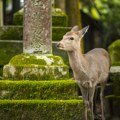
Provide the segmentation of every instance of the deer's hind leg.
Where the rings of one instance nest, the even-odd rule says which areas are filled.
[[[105,120],[104,109],[104,95],[105,83],[102,83],[101,85],[100,98],[101,104],[101,108],[102,120]]]

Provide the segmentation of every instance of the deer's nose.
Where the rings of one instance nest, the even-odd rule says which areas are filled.
[[[61,43],[57,43],[56,47],[59,48]]]

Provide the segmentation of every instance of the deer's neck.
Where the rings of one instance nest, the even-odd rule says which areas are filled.
[[[87,70],[86,66],[87,68],[86,60],[80,49],[75,51],[69,52],[68,53],[68,54],[70,65],[73,70],[73,71],[77,73],[77,72],[81,73],[79,72],[84,72],[86,75],[86,68]]]

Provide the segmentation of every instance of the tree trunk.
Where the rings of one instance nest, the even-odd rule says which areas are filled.
[[[60,8],[61,9],[65,12],[65,0],[55,0],[55,6],[56,8]]]
[[[0,26],[3,26],[3,2],[4,1],[0,0]]]
[[[78,25],[81,29],[81,19],[79,7],[79,0],[66,0],[66,12],[68,16],[68,25],[71,26]]]

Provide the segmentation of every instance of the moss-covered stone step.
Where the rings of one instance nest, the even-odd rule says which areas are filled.
[[[52,8],[52,25],[55,26],[67,26],[68,24],[68,17],[67,16],[61,9],[57,8]],[[14,14],[14,20],[13,18],[14,24],[15,25],[23,25],[23,9],[20,10]]]
[[[108,104],[109,111],[107,111],[107,115],[108,119],[106,120],[120,120],[120,96],[110,95],[108,96],[106,96],[106,100]]]
[[[68,17],[61,9],[57,8],[53,8],[52,11],[52,25],[55,26],[61,26],[65,27],[68,26]]]
[[[116,66],[120,66],[120,39],[116,40],[110,45],[108,49],[109,51],[112,62],[112,65]]]
[[[71,30],[71,27],[53,27],[52,32],[52,40],[55,41],[60,41],[62,39],[63,35],[67,34],[65,33]]]
[[[8,64],[8,63],[12,57],[23,52],[22,47],[23,49],[23,45],[22,41],[8,40],[0,40],[0,66],[2,66],[6,64]]]
[[[0,40],[0,76],[2,76],[3,65],[4,67],[5,64],[9,64],[8,63],[12,57],[18,54],[22,53],[23,49],[22,50],[23,46],[22,48],[23,44],[22,41],[8,40]]]
[[[64,79],[68,79],[69,77],[69,70],[68,66],[64,64],[63,60],[58,56],[54,56],[50,54],[20,54],[15,56],[10,60],[9,64],[5,65],[3,69],[3,79],[9,79],[16,80],[14,79],[23,80],[45,80],[60,79],[58,80]]]
[[[23,51],[23,41],[19,40],[0,40],[0,76],[2,76],[2,69],[4,65],[9,63],[10,59],[18,54],[21,54]],[[60,56],[61,56],[63,60],[65,63],[65,64],[69,65],[68,57],[66,52],[64,51],[62,51],[56,48],[56,46],[57,42],[53,42],[52,45],[52,51],[53,55]]]
[[[77,94],[78,87],[75,81],[73,80],[64,80],[42,81],[24,81],[26,80],[20,81],[16,81],[4,80],[0,80],[0,99],[78,99],[78,92]]]
[[[84,110],[83,101],[81,100],[0,100],[0,120],[84,120],[83,113],[84,115]]]
[[[110,80],[112,81],[113,85],[113,91],[114,95],[119,96],[120,96],[120,66],[112,66],[110,70]]]
[[[23,27],[21,26],[4,26],[0,27],[0,40],[23,40]]]
[[[21,26],[2,26],[4,27],[0,27],[0,40],[23,40],[23,27]],[[52,27],[52,39],[53,41],[57,41],[61,40],[61,39],[66,32],[70,31],[71,28],[69,27]]]

